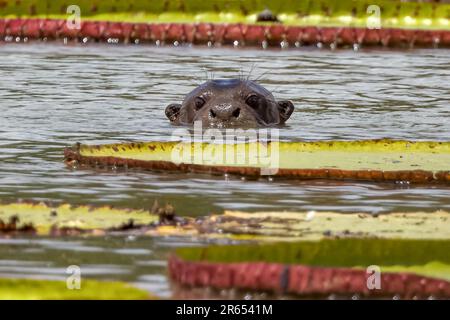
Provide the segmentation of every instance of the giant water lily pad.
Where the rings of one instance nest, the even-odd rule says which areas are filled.
[[[86,19],[131,22],[203,22],[226,23],[255,23],[257,19],[257,14],[267,8],[271,9],[285,25],[337,26],[366,27],[378,22],[376,13],[377,9],[381,12],[380,19],[381,27],[395,27],[429,29],[443,29],[448,30],[448,12],[450,5],[441,3],[409,3],[402,1],[380,0],[374,1],[369,4],[352,0],[292,1],[264,1],[242,0],[234,2],[217,1],[183,0],[181,6],[179,1],[157,1],[131,0],[124,3],[112,3],[102,2],[93,4],[92,1],[79,0],[72,3],[78,6]],[[61,9],[67,7],[67,3],[62,0],[53,0],[49,1],[5,1],[0,16],[7,17],[34,17],[67,19],[66,11]]]
[[[0,300],[10,300],[14,299],[27,300],[45,300],[56,299],[60,300],[73,299],[93,299],[97,300],[106,299],[110,300],[141,299],[153,299],[156,298],[147,292],[131,286],[125,283],[119,282],[110,282],[91,280],[82,280],[80,289],[69,290],[65,281],[36,280],[28,279],[4,279],[0,278]]]
[[[213,215],[198,222],[197,229],[200,233],[220,237],[228,237],[236,239],[247,239],[271,241],[291,241],[309,239],[319,239],[327,237],[337,238],[344,237],[371,238],[377,237],[388,238],[433,239],[450,239],[450,213],[445,211],[438,211],[431,213],[422,212],[394,213],[376,215],[364,213],[308,212],[254,212],[226,211],[221,215]]]
[[[186,143],[176,142],[151,142],[99,145],[79,145],[65,150],[65,159],[67,164],[73,167],[81,165],[122,167],[155,170],[207,172],[217,174],[229,173],[252,176],[269,175],[277,177],[297,179],[349,179],[377,181],[450,182],[450,142],[422,142],[387,140],[367,140],[363,141],[286,142],[231,144]]]
[[[431,263],[439,263],[446,266],[449,279],[450,277],[450,250],[450,239],[414,239],[349,238],[345,239],[327,239],[290,242],[280,242],[267,244],[214,245],[206,247],[179,248],[174,251],[182,259],[192,261],[225,262],[254,262],[259,261],[292,264],[302,264],[316,266],[332,266],[351,267],[375,265],[384,266],[394,266],[401,265],[405,266],[424,265]]]
[[[226,211],[222,214],[215,214],[196,219],[189,217],[174,217],[165,222],[163,213],[156,214],[151,210],[87,206],[73,206],[66,204],[52,206],[41,203],[11,203],[0,205],[0,234],[30,233],[60,235],[85,233],[92,235],[103,235],[107,232],[131,232],[149,236],[180,236],[219,239],[227,238],[237,240],[274,241],[292,241],[308,239],[335,238],[347,237],[370,238],[378,237],[387,238],[429,239],[450,239],[450,213],[446,211],[426,212],[391,213],[376,215],[364,213],[311,212],[254,212]]]
[[[0,234],[5,233],[26,232],[42,234],[48,234],[53,232],[62,234],[69,233],[79,233],[86,232],[103,234],[104,230],[125,229],[131,229],[135,226],[143,225],[147,225],[158,221],[158,216],[149,212],[149,210],[115,209],[109,206],[96,207],[92,206],[73,206],[66,204],[52,206],[41,203],[12,203],[0,205]]]
[[[251,245],[213,246],[202,248],[178,248],[169,261],[169,273],[176,283],[189,286],[207,286],[223,289],[231,288],[270,291],[293,294],[360,294],[368,296],[398,296],[407,298],[450,297],[450,240],[372,239],[324,239],[319,241],[302,241],[298,242]],[[378,286],[372,287],[373,276],[379,277]]]

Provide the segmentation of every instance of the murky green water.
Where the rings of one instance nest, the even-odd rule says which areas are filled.
[[[287,50],[277,51],[226,49],[160,48],[145,46],[65,46],[54,44],[0,45],[0,202],[15,201],[19,198],[60,202],[99,204],[105,203],[129,207],[149,207],[155,199],[174,204],[179,214],[202,215],[227,209],[260,210],[264,209],[360,211],[371,212],[450,209],[450,186],[432,186],[313,181],[299,182],[276,180],[245,181],[237,177],[214,177],[207,175],[164,173],[70,171],[63,165],[62,149],[75,142],[90,143],[104,143],[146,140],[170,140],[172,129],[162,112],[167,104],[180,101],[185,94],[212,74],[217,78],[237,77],[242,69],[245,74],[254,66],[251,78],[257,78],[279,98],[292,100],[297,108],[281,134],[283,139],[298,140],[391,138],[419,140],[450,140],[450,50],[370,51]],[[0,240],[0,275],[12,275],[40,277],[63,277],[67,263],[85,265],[89,276],[122,279],[133,282],[165,295],[170,294],[164,275],[164,257],[167,246],[180,245],[185,242],[117,238],[119,239],[30,240]]]

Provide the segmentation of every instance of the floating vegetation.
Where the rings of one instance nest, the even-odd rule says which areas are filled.
[[[220,215],[211,215],[197,222],[196,227],[200,235],[211,237],[228,237],[233,239],[271,241],[282,241],[315,240],[326,238],[392,238],[415,239],[450,239],[450,212],[438,211],[432,213],[420,212],[378,214],[356,213],[316,212],[250,212],[226,211]]]
[[[72,206],[65,204],[52,206],[41,203],[16,203],[0,205],[0,219],[5,222],[0,230],[0,236],[29,232],[39,235],[83,235],[100,236],[107,234],[131,234],[145,236],[171,236],[203,239],[213,243],[225,239],[238,241],[240,245],[176,249],[169,261],[169,274],[174,281],[183,286],[266,291],[278,294],[309,296],[326,296],[332,294],[343,296],[359,295],[363,297],[450,298],[450,226],[448,222],[450,213],[442,211],[432,213],[418,212],[371,215],[366,213],[343,214],[331,212],[258,212],[252,213],[227,211],[223,214],[194,219],[177,217],[174,208],[170,205],[161,206],[156,202],[150,210],[120,209],[110,207]],[[28,280],[0,280],[0,297],[26,299],[117,298],[106,294],[112,284],[83,281],[83,291],[64,289],[65,282],[27,282]],[[368,268],[374,266],[381,270],[380,289],[373,290],[366,286],[369,280]],[[118,298],[147,298],[142,293],[130,288],[114,291]]]
[[[78,145],[65,149],[65,162],[70,166],[75,168],[81,165],[96,167],[101,166],[133,168],[148,170],[159,170],[221,174],[233,174],[257,177],[264,175],[283,178],[300,179],[321,179],[407,182],[428,183],[433,182],[450,183],[450,142],[385,140],[342,141],[249,143],[232,145],[222,144],[167,142],[151,142],[98,145]]]
[[[442,3],[424,3],[381,0],[373,1],[369,4],[363,1],[342,0],[338,1],[315,0],[295,2],[290,1],[266,3],[244,0],[236,2],[187,0],[157,1],[132,0],[122,4],[80,0],[71,2],[78,7],[83,18],[78,27],[73,29],[67,22],[72,13],[64,1],[7,1],[3,3],[0,18],[0,38],[15,42],[32,39],[48,40],[52,39],[75,40],[84,43],[91,41],[102,41],[112,44],[121,43],[149,43],[159,45],[168,44],[177,46],[184,43],[194,44],[246,46],[276,46],[283,48],[310,45],[321,47],[326,46],[333,49],[339,46],[358,48],[362,45],[367,46],[412,47],[412,46],[445,47],[450,45],[450,4]]]
[[[91,299],[100,300],[104,299],[111,300],[124,300],[131,299],[135,300],[154,299],[156,298],[147,292],[124,283],[120,282],[110,282],[82,279],[80,289],[70,290],[67,287],[66,281],[35,280],[29,279],[6,279],[0,278],[0,300],[13,300],[17,299],[24,300],[67,300],[71,299],[84,300]]]
[[[148,210],[117,209],[110,206],[95,207],[93,206],[72,206],[68,204],[63,204],[54,206],[50,206],[43,203],[12,203],[0,205],[0,221],[9,221],[9,223],[0,223],[0,235],[16,233],[36,233],[40,235],[68,235],[91,234],[103,235],[106,232],[139,230],[139,228],[144,228],[152,224],[156,224],[159,220],[158,216],[153,214]],[[23,223],[20,226],[19,221]]]
[[[333,294],[344,296],[403,298],[450,298],[450,254],[448,250],[450,240],[350,239],[325,239],[320,241],[307,241],[258,245],[211,246],[204,248],[178,248],[169,261],[169,274],[175,282],[188,287],[210,287],[218,289],[235,289],[272,292],[278,294],[289,294],[309,296],[326,296]]]
[[[150,210],[87,206],[73,206],[66,204],[52,206],[41,203],[13,203],[0,205],[0,221],[10,221],[1,225],[0,235],[8,235],[20,233],[61,236],[82,234],[100,236],[109,233],[130,233],[151,236],[165,236],[169,235],[215,239],[227,238],[236,240],[267,241],[292,241],[329,238],[393,238],[416,239],[450,239],[450,212],[438,211],[432,213],[420,212],[378,214],[356,213],[316,212],[252,212],[226,211],[222,214],[196,218],[176,216],[174,208],[170,205],[160,206],[156,202]]]

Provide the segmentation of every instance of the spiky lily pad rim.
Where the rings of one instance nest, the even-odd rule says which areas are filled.
[[[293,142],[273,142],[263,146],[255,142],[230,146],[214,144],[167,142],[142,142],[91,146],[81,145],[65,149],[65,162],[71,166],[85,165],[90,166],[108,166],[134,168],[149,170],[162,170],[188,172],[205,172],[215,174],[227,173],[260,177],[265,164],[270,169],[274,167],[273,176],[294,179],[324,179],[380,181],[406,181],[422,183],[437,182],[450,183],[450,142],[383,140],[345,141]],[[237,163],[233,155],[242,152],[249,154],[251,150],[261,150],[266,147],[268,158],[272,162],[272,154],[277,163],[253,163],[247,158],[245,163]],[[215,159],[212,166],[209,157],[204,161],[206,152],[213,154],[223,154],[221,159]]]

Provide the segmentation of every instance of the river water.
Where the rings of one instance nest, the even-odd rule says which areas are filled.
[[[167,104],[182,101],[183,95],[208,78],[233,78],[242,74],[258,81],[272,91],[277,99],[290,99],[296,108],[287,126],[281,129],[281,138],[285,140],[363,139],[382,138],[421,140],[450,140],[450,50],[367,51],[303,49],[279,50],[102,45],[22,44],[0,44],[0,202],[8,202],[22,199],[91,204],[111,204],[124,207],[150,207],[156,198],[160,203],[171,202],[181,215],[203,215],[228,209],[259,210],[331,210],[343,212],[431,211],[450,208],[450,187],[384,183],[343,182],[266,180],[248,181],[235,177],[221,177],[195,174],[120,172],[67,169],[63,163],[63,148],[77,142],[95,144],[149,140],[170,140],[173,129],[165,117],[164,109]],[[104,278],[100,271],[103,267],[109,278],[126,280],[139,284],[165,296],[170,294],[164,274],[164,257],[170,247],[185,244],[179,240],[120,239],[105,239],[9,239],[0,241],[0,276],[60,277],[67,263],[85,263],[88,276]]]

